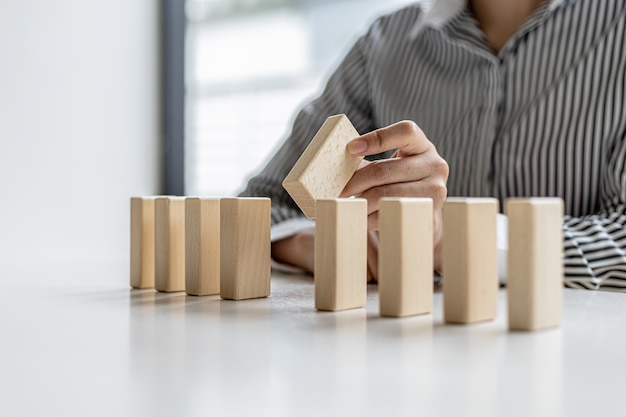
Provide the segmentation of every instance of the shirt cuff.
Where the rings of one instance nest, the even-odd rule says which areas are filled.
[[[277,224],[271,227],[271,241],[272,243],[286,238],[294,235],[302,231],[315,228],[315,221],[307,218],[300,217],[296,218],[293,218]]]

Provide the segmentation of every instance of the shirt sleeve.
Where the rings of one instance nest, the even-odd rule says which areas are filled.
[[[564,221],[564,260],[565,286],[577,288],[614,290],[622,291],[626,290],[626,134],[625,131],[607,158],[607,166],[605,178],[602,185],[603,203],[602,208],[599,213],[582,217],[565,216]]]

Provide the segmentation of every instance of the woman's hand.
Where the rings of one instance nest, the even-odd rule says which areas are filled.
[[[366,156],[397,149],[391,158],[370,162],[364,160],[339,197],[348,197],[352,196],[368,199],[368,228],[370,232],[368,255],[368,272],[374,274],[372,278],[377,279],[377,269],[371,265],[377,265],[377,260],[369,260],[372,256],[377,257],[377,251],[372,251],[372,232],[378,231],[378,220],[379,200],[384,197],[429,197],[433,199],[434,262],[436,272],[440,269],[440,252],[442,233],[442,207],[447,194],[448,165],[418,126],[413,121],[402,121],[384,128],[378,129],[353,140],[348,145],[348,150],[355,155]]]
[[[398,149],[391,158],[372,162],[364,161],[341,193],[341,197],[357,196],[368,200],[368,281],[376,280],[378,275],[378,218],[379,200],[383,197],[429,197],[433,199],[434,219],[434,259],[435,271],[440,269],[440,246],[442,234],[441,211],[447,192],[448,165],[437,152],[434,146],[415,123],[410,121],[404,121],[374,131],[355,139],[347,145],[351,153],[364,156],[377,154],[389,150]],[[272,244],[272,256],[276,261],[293,265],[312,273],[314,269],[314,230],[310,229]]]

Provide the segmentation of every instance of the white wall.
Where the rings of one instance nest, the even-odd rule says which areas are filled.
[[[22,1],[0,0],[0,264],[26,264],[71,260],[128,262],[129,196],[156,193],[158,181],[159,118],[158,113],[158,2],[154,0],[40,0]]]

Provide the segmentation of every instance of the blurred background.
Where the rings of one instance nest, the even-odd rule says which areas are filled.
[[[389,0],[384,2],[372,0],[188,0],[187,5],[188,28],[187,35],[187,117],[185,169],[185,188],[190,194],[211,195],[228,195],[238,191],[251,171],[263,164],[286,134],[295,112],[305,101],[318,93],[330,72],[339,62],[347,50],[366,29],[375,17],[410,2],[406,0]]]
[[[129,199],[132,195],[175,194],[214,196],[236,195],[250,175],[259,169],[285,136],[299,106],[316,94],[346,51],[376,17],[410,2],[406,0],[196,0],[70,0],[17,2],[0,0],[0,281],[3,266],[22,267],[38,264],[113,262],[128,265]]]

